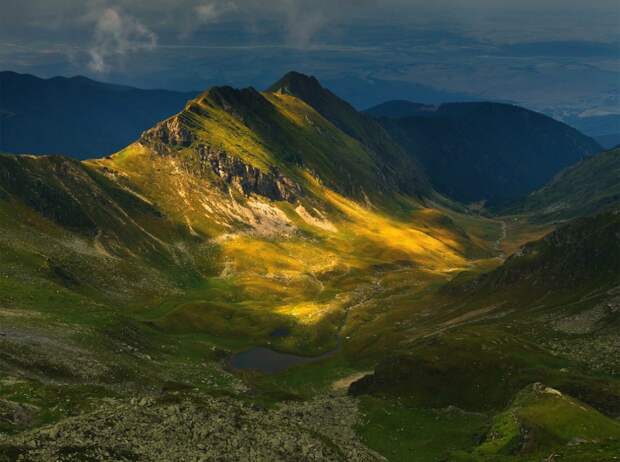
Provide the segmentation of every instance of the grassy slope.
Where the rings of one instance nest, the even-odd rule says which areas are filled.
[[[201,330],[207,325],[220,326],[218,332],[231,334],[236,328],[245,335],[261,316],[266,329],[254,329],[264,340],[269,330],[284,325],[306,338],[309,326],[316,326],[317,334],[296,342],[294,337],[281,341],[281,349],[332,349],[347,308],[359,302],[361,286],[371,287],[383,276],[382,265],[402,266],[407,272],[443,280],[456,269],[471,266],[470,257],[484,258],[493,254],[483,233],[497,233],[497,224],[489,220],[469,218],[457,212],[429,209],[415,200],[393,192],[375,176],[374,153],[355,139],[344,134],[305,103],[290,95],[268,94],[264,97],[250,90],[239,92],[225,89],[210,91],[188,106],[190,124],[199,138],[195,143],[208,143],[219,146],[257,167],[268,171],[267,162],[302,184],[307,192],[300,204],[323,220],[320,227],[299,212],[298,207],[284,203],[268,204],[272,211],[282,216],[294,232],[285,239],[280,237],[233,234],[235,224],[229,212],[248,206],[247,198],[227,196],[206,179],[196,175],[178,160],[191,155],[191,148],[181,148],[176,157],[156,157],[143,145],[135,144],[110,159],[90,163],[96,168],[103,169],[160,207],[165,214],[188,226],[201,237],[210,238],[227,231],[227,239],[216,239],[221,268],[228,276],[216,279],[222,290],[205,299],[205,288],[212,287],[213,283],[201,284],[181,298],[196,297],[196,303],[168,303],[151,317],[170,329]],[[340,178],[340,185],[348,183],[338,169],[345,169],[376,205],[370,208],[353,199],[359,196],[353,190],[350,197],[327,187]],[[251,317],[237,319],[236,323],[224,322],[240,307]],[[297,160],[291,163],[284,155],[288,152],[296,152]],[[243,100],[232,111],[231,104],[239,99]]]
[[[386,181],[378,176],[375,153],[359,142],[338,129],[301,100],[287,95],[261,94],[250,89],[238,90],[225,87],[212,89],[189,103],[181,117],[183,121],[197,136],[195,143],[202,143],[219,148],[266,172],[272,167],[282,169],[294,179],[303,183],[307,170],[332,188],[359,195],[362,189],[376,196],[377,189],[387,187]]]
[[[176,156],[162,157],[135,143],[111,158],[83,163],[57,158],[1,157],[1,208],[7,219],[3,221],[2,233],[4,284],[5,317],[15,324],[15,310],[28,310],[50,323],[66,321],[76,329],[88,328],[96,340],[99,329],[136,319],[180,338],[194,339],[216,335],[224,348],[272,342],[270,332],[286,325],[292,335],[273,342],[280,349],[311,353],[335,347],[339,331],[345,329],[347,311],[380,290],[402,284],[389,273],[395,268],[403,278],[418,277],[422,283],[446,280],[455,269],[471,266],[469,257],[486,258],[493,254],[485,235],[497,233],[497,224],[489,220],[474,220],[455,211],[430,209],[411,198],[400,195],[376,176],[375,154],[365,145],[342,132],[303,102],[289,95],[258,95],[260,107],[231,111],[207,93],[196,101],[202,115],[191,126],[202,142],[221,146],[248,163],[265,170],[274,165],[304,185],[307,192],[300,202],[307,212],[287,203],[273,203],[258,196],[249,198],[221,187],[212,176],[192,171],[191,151],[180,149]],[[348,190],[341,169],[352,172],[374,206],[359,202],[359,194]],[[158,333],[141,326],[137,335],[158,338]],[[344,184],[338,192],[328,188],[330,183]],[[40,288],[34,297],[29,291],[33,284]],[[296,152],[292,163],[285,153]],[[282,234],[282,222],[291,229]]]
[[[519,392],[509,407],[503,412],[494,417],[484,441],[475,451],[471,460],[510,460],[517,456],[522,460],[536,460],[553,455],[564,460],[594,461],[612,459],[620,447],[620,423],[601,414],[594,409],[552,388],[539,384],[534,384]]]
[[[290,95],[268,94],[237,103],[233,112],[209,93],[196,100],[190,122],[199,142],[217,146],[265,172],[274,167],[301,184],[306,191],[299,204],[272,202],[261,196],[247,197],[222,183],[211,173],[200,169],[190,149],[179,149],[175,155],[161,156],[138,142],[110,158],[79,163],[61,158],[0,157],[0,249],[0,315],[2,319],[1,396],[18,404],[35,406],[34,418],[21,423],[3,420],[3,431],[11,433],[26,427],[35,427],[92,409],[101,398],[141,394],[176,386],[195,388],[206,393],[232,393],[245,400],[239,380],[222,369],[221,362],[230,351],[261,344],[309,355],[337,347],[345,335],[354,336],[347,313],[354,308],[358,313],[376,306],[375,295],[417,281],[413,290],[449,279],[456,269],[488,262],[494,251],[489,241],[498,238],[499,226],[495,221],[470,217],[456,211],[425,206],[416,199],[398,193],[395,185],[385,182],[374,150],[343,132],[302,101]],[[331,382],[360,368],[344,352],[333,356],[334,366],[309,370],[294,370],[272,381],[250,377],[245,379],[259,389],[258,401],[304,394],[309,380],[315,383],[314,392],[322,392]],[[289,328],[288,337],[270,337],[274,329]]]

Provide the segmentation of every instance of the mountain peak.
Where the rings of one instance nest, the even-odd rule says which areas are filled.
[[[267,92],[277,93],[279,92],[296,96],[307,95],[313,93],[325,91],[318,80],[314,76],[310,76],[294,71],[290,71],[275,83],[268,88]]]
[[[376,153],[384,167],[389,164],[394,167],[386,175],[396,179],[402,189],[410,192],[416,189],[424,189],[426,184],[415,161],[403,151],[401,147],[396,144],[378,123],[370,117],[358,112],[354,107],[321,85],[319,81],[314,77],[291,71],[270,87],[267,91],[276,94],[285,94],[293,96],[301,100],[311,107],[347,135],[357,140]]]
[[[267,92],[284,94],[293,96],[303,101],[333,122],[332,114],[336,111],[357,112],[345,101],[341,99],[326,88],[322,86],[318,79],[313,76],[309,76],[295,71],[290,71],[279,80],[268,88]]]
[[[279,80],[268,88],[267,92],[290,95],[296,97],[315,109],[322,115],[350,135],[352,135],[349,125],[345,119],[356,119],[359,115],[356,110],[346,102],[321,85],[318,79],[313,76],[309,76],[295,71],[290,71]]]

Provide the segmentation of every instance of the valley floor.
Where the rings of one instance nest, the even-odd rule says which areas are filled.
[[[566,430],[566,435],[547,435],[532,449],[524,452],[518,431],[498,426],[499,413],[513,398],[512,390],[496,397],[497,380],[510,382],[511,374],[522,374],[530,360],[537,367],[516,383],[514,390],[540,380],[571,391],[610,416],[620,415],[619,372],[615,364],[617,336],[599,337],[606,347],[588,345],[587,335],[602,315],[599,306],[617,306],[613,293],[591,293],[580,302],[592,307],[573,318],[545,323],[544,316],[524,318],[513,310],[498,309],[507,302],[474,300],[464,306],[445,293],[443,276],[424,276],[413,268],[397,265],[388,268],[380,267],[352,284],[355,303],[349,304],[345,317],[336,318],[340,340],[335,353],[318,362],[297,366],[274,375],[230,369],[229,354],[249,348],[254,342],[246,337],[196,332],[168,332],[150,320],[159,308],[145,317],[140,309],[119,310],[78,297],[71,302],[78,310],[68,307],[66,295],[53,288],[32,293],[27,279],[20,284],[3,276],[3,307],[0,311],[0,363],[3,373],[0,383],[0,461],[148,460],[283,460],[437,461],[441,460],[536,461],[542,460],[612,461],[620,451],[620,424],[592,409],[573,423],[588,430]],[[389,378],[384,393],[355,396],[347,395],[348,386],[368,374],[381,358],[401,352],[437,359],[436,370],[447,383],[427,385],[442,399],[426,402],[390,391]],[[508,252],[520,241],[541,232],[507,217],[488,240]],[[545,414],[573,404],[538,402],[548,395],[533,394],[534,404]],[[471,374],[450,360],[450,356],[480,370]],[[419,365],[417,381],[434,380]],[[522,357],[525,363],[501,364],[506,358]],[[471,393],[470,398],[450,399],[453,393]],[[495,437],[499,450],[491,445]]]

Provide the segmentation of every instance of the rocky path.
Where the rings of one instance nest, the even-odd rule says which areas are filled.
[[[501,257],[504,257],[505,255],[501,248],[501,246],[503,242],[507,237],[507,225],[506,221],[502,220],[498,220],[497,222],[501,225],[501,234],[499,238],[495,241],[494,245],[494,249],[498,252]]]

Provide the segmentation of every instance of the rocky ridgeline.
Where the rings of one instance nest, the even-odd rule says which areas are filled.
[[[281,174],[275,167],[271,167],[270,172],[264,172],[260,169],[244,162],[239,158],[228,153],[222,149],[207,145],[202,143],[198,143],[192,131],[188,126],[190,122],[182,112],[177,116],[170,118],[143,133],[140,143],[149,147],[161,156],[175,155],[180,149],[191,148],[190,158],[186,159],[187,169],[202,176],[212,173],[222,180],[222,186],[234,189],[247,196],[254,194],[260,195],[275,201],[287,201],[293,204],[303,193],[302,188],[291,179]]]

